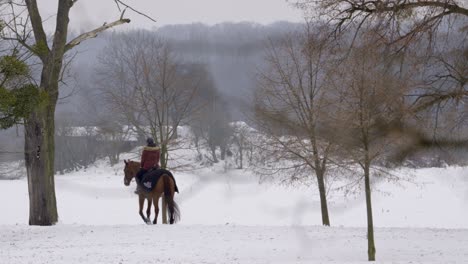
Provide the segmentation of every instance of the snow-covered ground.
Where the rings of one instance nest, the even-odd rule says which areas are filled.
[[[52,227],[30,227],[22,226],[0,226],[0,263],[23,263],[46,264],[59,263],[75,264],[90,263],[188,263],[275,263],[279,264],[296,263],[366,263],[367,245],[364,228],[353,228],[297,227],[238,226],[226,225],[209,226],[195,225],[154,226],[138,225],[100,226],[68,225],[59,225]],[[378,263],[468,263],[468,230],[412,229],[386,228],[376,230],[376,241]]]
[[[249,172],[241,170],[230,170],[226,172],[220,166],[189,172],[179,172],[175,174],[180,191],[175,198],[181,207],[182,218],[180,225],[212,225],[223,224],[279,226],[302,225],[321,225],[320,208],[317,190],[312,186],[280,186],[268,183],[259,185],[257,178]],[[396,183],[384,181],[374,184],[373,205],[375,226],[380,227],[460,228],[468,228],[468,167],[450,167],[412,170],[406,169],[398,173],[412,175],[405,180]],[[137,197],[134,193],[135,182],[129,188],[123,185],[123,162],[110,168],[105,161],[100,161],[94,166],[82,171],[56,176],[56,187],[60,224],[112,225],[123,224],[140,224],[141,220],[137,213]],[[8,180],[0,181],[0,201],[15,201],[0,203],[0,224],[26,224],[28,217],[28,193],[26,179]],[[366,227],[365,199],[362,192],[346,196],[336,191],[329,194],[331,226]]]
[[[125,187],[123,183],[123,163],[110,168],[104,160],[85,170],[56,176],[57,201],[60,219],[58,225],[51,227],[28,227],[28,202],[27,183],[25,179],[0,181],[0,263],[236,263],[365,263],[367,258],[366,221],[364,198],[361,193],[345,197],[341,192],[329,192],[331,228],[321,227],[320,208],[317,191],[312,187],[299,186],[289,187],[270,184],[259,184],[257,178],[249,172],[241,170],[231,170],[225,173],[222,166],[175,174],[181,192],[175,198],[180,207],[182,220],[175,226],[145,226],[137,213],[137,198],[133,191],[135,186]],[[414,170],[404,169],[396,173],[407,176],[407,180],[396,183],[383,181],[376,183],[373,195],[374,217],[376,233],[377,259],[384,263],[468,263],[468,167],[449,167]]]

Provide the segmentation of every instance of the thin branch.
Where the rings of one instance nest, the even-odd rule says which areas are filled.
[[[121,5],[125,7],[124,11],[123,11],[124,13],[126,8],[127,10],[127,8],[133,11],[138,14],[147,18],[154,22],[158,22],[156,20],[149,16],[141,12],[126,4],[123,1],[119,0],[114,0],[120,12],[121,9],[120,6]]]

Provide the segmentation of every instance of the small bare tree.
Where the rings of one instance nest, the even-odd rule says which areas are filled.
[[[193,109],[192,100],[197,90],[199,76],[194,75],[194,67],[178,62],[167,43],[148,32],[139,32],[113,35],[109,46],[101,56],[97,77],[109,104],[128,124],[135,128],[137,133],[144,135],[151,135],[161,147],[161,167],[167,167],[169,143],[175,137],[177,128],[183,120],[187,118]]]
[[[263,153],[269,153],[270,158],[278,157],[271,161],[276,165],[270,167],[275,171],[280,167],[287,169],[291,180],[297,179],[304,174],[308,179],[311,173],[315,174],[319,191],[322,217],[322,224],[329,226],[330,222],[328,210],[326,188],[326,175],[329,164],[330,154],[333,148],[333,141],[327,139],[319,132],[322,125],[327,122],[327,114],[330,105],[328,99],[327,86],[329,82],[328,69],[332,59],[332,50],[326,38],[327,28],[313,28],[310,24],[306,24],[305,31],[270,42],[266,55],[267,68],[259,74],[259,87],[256,98],[256,120],[262,131],[268,135]],[[280,165],[282,159],[289,159],[294,165]]]
[[[384,52],[384,48],[374,42],[369,41],[355,46],[344,60],[335,69],[336,98],[334,116],[336,118],[331,127],[341,151],[339,152],[343,158],[352,161],[362,169],[363,173],[367,213],[368,261],[374,261],[376,252],[375,248],[371,192],[371,178],[376,161],[383,158],[392,149],[391,146],[400,142],[391,142],[388,138],[384,140],[379,133],[378,128],[380,123],[387,123],[400,115],[403,107],[403,97],[407,84],[402,76],[398,76],[394,66]]]
[[[207,73],[204,79],[199,88],[195,98],[195,103],[196,109],[191,112],[189,121],[195,141],[195,146],[201,159],[203,159],[202,149],[204,148],[208,149],[211,155],[206,157],[210,164],[219,162],[216,149],[220,148],[220,159],[224,160],[227,151],[231,133],[231,128],[229,125],[230,118],[228,113],[227,102],[223,100],[222,96],[216,88],[213,81]]]
[[[253,145],[251,141],[254,134],[254,130],[244,123],[242,122],[238,122],[233,124],[232,125],[233,132],[232,135],[232,140],[233,144],[237,149],[234,154],[236,159],[237,169],[243,169],[246,163],[250,165],[252,159]]]
[[[104,142],[103,146],[103,150],[104,155],[108,157],[110,165],[113,166],[117,164],[120,160],[120,155],[122,152],[130,150],[132,145],[130,142],[131,134],[129,127],[121,124],[121,123],[111,119],[105,119],[96,127],[96,131],[98,140]]]

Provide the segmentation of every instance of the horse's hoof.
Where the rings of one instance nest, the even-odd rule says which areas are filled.
[[[147,226],[148,225],[151,225],[153,223],[150,221],[146,221]]]

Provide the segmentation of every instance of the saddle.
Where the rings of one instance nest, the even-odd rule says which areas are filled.
[[[153,169],[151,169],[143,175],[141,182],[141,186],[143,187],[145,191],[152,191],[156,185],[160,177],[164,174],[166,174],[172,178],[174,182],[175,186],[175,192],[179,192],[175,179],[171,172],[165,169],[157,168]]]

